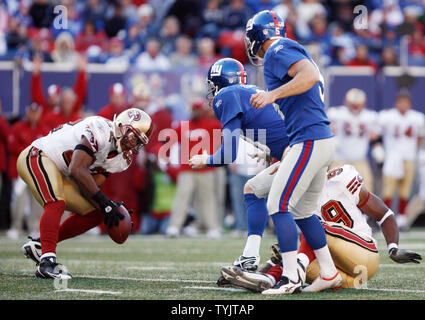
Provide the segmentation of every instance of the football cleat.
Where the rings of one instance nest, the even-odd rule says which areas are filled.
[[[239,258],[234,261],[233,265],[237,266],[245,270],[251,271],[255,271],[258,269],[260,258],[259,256],[248,257],[240,256]]]
[[[246,271],[237,266],[231,265],[222,267],[221,272],[224,278],[232,284],[233,286],[241,288],[250,290],[256,292],[261,292],[268,289],[272,287],[274,283],[268,276],[257,272]]]
[[[21,251],[25,256],[25,257],[33,260],[36,264],[37,266],[40,262],[41,252],[41,247],[40,238],[32,238],[31,236],[27,236],[30,240],[21,247]]]
[[[297,271],[298,275],[298,279],[295,283],[287,277],[286,276],[282,276],[282,278],[276,284],[273,288],[268,289],[262,292],[262,294],[269,295],[290,294],[296,294],[301,293],[303,284],[302,281],[299,271]]]
[[[337,274],[333,277],[329,279],[325,279],[320,276],[314,280],[312,284],[308,286],[303,289],[303,292],[319,292],[328,289],[337,290],[341,288],[342,286],[342,277],[341,275],[338,271]]]
[[[218,285],[216,286],[223,287],[233,287],[231,283],[231,282],[226,279],[221,275],[218,279],[216,283]]]
[[[54,257],[46,257],[48,258],[43,258],[37,268],[37,270],[35,273],[36,277],[46,279],[55,279],[68,280],[72,279],[72,275],[68,273],[62,265],[58,264],[56,258]]]

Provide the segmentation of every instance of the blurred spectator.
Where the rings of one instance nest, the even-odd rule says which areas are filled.
[[[353,59],[347,63],[347,66],[369,66],[377,70],[378,68],[377,64],[369,57],[369,53],[368,48],[366,45],[358,45],[356,48],[356,53],[354,59]]]
[[[155,21],[155,13],[151,5],[146,3],[147,4],[140,5],[137,11],[138,22],[140,26],[142,34],[146,37],[156,36],[160,29],[160,27],[159,23]]]
[[[135,62],[138,69],[145,71],[153,70],[156,71],[164,71],[170,68],[170,63],[168,57],[161,53],[161,46],[159,41],[155,38],[150,38],[146,44],[146,51],[142,53],[137,57]]]
[[[413,33],[409,42],[409,46],[408,51],[409,49],[409,55],[414,57],[425,58],[425,39],[423,31],[419,29],[414,29]]]
[[[42,115],[43,109],[40,105],[33,103],[26,107],[24,119],[16,122],[11,126],[8,137],[9,165],[8,175],[12,180],[12,192],[11,215],[11,226],[7,233],[8,238],[16,239],[21,236],[23,231],[27,205],[29,203],[29,213],[27,217],[27,230],[30,235],[35,236],[39,231],[39,221],[43,211],[42,207],[32,195],[30,189],[18,175],[16,167],[16,162],[20,153],[35,140],[47,134],[49,131],[45,124],[40,121]]]
[[[372,11],[369,18],[369,24],[368,26],[371,31],[376,34],[380,34],[383,30],[381,29],[387,27],[396,27],[403,22],[403,15],[401,11],[397,0],[383,0],[383,4],[382,7],[377,8]]]
[[[311,29],[311,34],[305,40],[306,43],[319,43],[321,46],[322,53],[329,55],[329,45],[331,40],[331,36],[328,30],[327,22],[325,18],[321,16],[316,16],[310,21],[309,25]]]
[[[104,22],[103,20],[106,13],[106,2],[99,0],[89,0],[85,2],[85,6],[83,10],[81,15],[84,21],[93,21],[94,25],[95,25],[96,29],[101,30],[104,28]]]
[[[214,41],[210,38],[205,37],[205,38],[200,39],[197,44],[198,54],[199,54],[198,63],[199,66],[209,67],[212,64],[217,60],[221,58],[221,56],[217,54],[216,55],[216,50]]]
[[[110,120],[113,120],[114,115],[120,113],[125,110],[128,106],[126,99],[126,91],[122,83],[114,83],[109,89],[109,104],[103,107],[98,113],[98,115],[106,118]]]
[[[173,66],[191,67],[197,65],[197,58],[192,52],[192,48],[193,44],[191,38],[185,35],[182,35],[177,38],[176,43],[176,51],[170,54],[170,64]]]
[[[20,48],[16,54],[14,59],[21,63],[21,60],[29,61],[33,61],[36,57],[41,59],[41,62],[53,62],[52,58],[49,52],[49,44],[50,34],[47,29],[42,29],[30,38],[30,42],[29,47],[25,46]]]
[[[197,220],[203,222],[207,231],[207,237],[216,238],[220,236],[220,227],[216,212],[216,205],[214,189],[214,172],[215,168],[207,168],[195,171],[190,168],[188,161],[193,155],[205,152],[211,154],[215,151],[214,144],[214,130],[220,130],[221,126],[219,122],[206,117],[206,111],[207,107],[204,101],[197,99],[191,102],[192,112],[192,117],[190,120],[181,122],[176,129],[180,146],[180,168],[177,179],[177,192],[173,204],[169,226],[167,229],[166,234],[171,237],[175,237],[179,235],[183,227],[191,201],[196,194],[196,203],[199,208]]]
[[[318,16],[326,16],[326,10],[324,6],[317,0],[304,0],[299,2],[299,3],[296,7],[297,20],[296,21],[296,36],[303,40],[307,38],[311,35],[311,31],[309,27],[309,23],[313,17]]]
[[[400,229],[404,228],[406,224],[405,210],[410,196],[413,183],[416,174],[416,170],[418,151],[418,147],[421,143],[425,134],[425,117],[423,113],[413,110],[410,96],[407,92],[401,91],[396,98],[393,109],[383,110],[379,113],[379,125],[382,132],[383,144],[385,151],[385,159],[383,167],[382,197],[387,206],[392,209],[394,197],[398,198],[397,223]]]
[[[130,66],[130,59],[124,51],[124,43],[119,37],[114,37],[109,40],[108,46],[109,48],[108,52],[104,53],[100,59],[100,63],[105,63],[106,65],[117,66],[126,69]]]
[[[223,10],[220,5],[222,1],[220,0],[207,0],[204,8],[202,12],[203,24],[200,34],[202,36],[207,36],[215,38],[219,35],[220,29],[223,24],[223,20],[224,15]]]
[[[54,62],[59,63],[68,63],[76,67],[79,57],[79,53],[75,51],[75,45],[74,40],[71,34],[67,32],[61,32],[55,41],[55,46],[52,52],[51,56]]]
[[[248,19],[252,17],[253,13],[249,7],[245,6],[245,0],[230,0],[229,4],[223,8],[223,27],[233,30],[242,29],[244,30]]]
[[[93,20],[86,20],[84,26],[83,31],[76,35],[75,42],[75,47],[77,51],[81,53],[85,53],[91,46],[96,46],[103,50],[105,45],[106,33],[101,29],[97,30],[96,26]]]
[[[381,62],[380,67],[382,68],[388,66],[399,66],[399,63],[397,55],[393,47],[385,47],[382,52],[381,57]]]
[[[109,20],[105,21],[104,28],[106,35],[110,38],[117,36],[118,32],[124,29],[125,29],[127,20],[123,13],[123,9],[122,5],[117,2],[115,3],[114,4],[114,8],[113,15]]]
[[[27,31],[26,27],[20,24],[18,19],[14,17],[9,17],[8,23],[9,27],[8,32],[6,35],[6,40],[9,52],[14,52],[23,46],[26,45],[28,40],[27,35]]]
[[[186,34],[193,38],[200,29],[201,31],[202,21],[202,1],[194,0],[180,0],[174,2],[169,9],[166,16],[175,16],[179,21],[181,27],[181,31]]]
[[[53,4],[52,6],[49,0],[34,0],[30,8],[29,13],[32,19],[32,25],[36,28],[50,28],[54,16],[53,11]]]
[[[8,220],[10,212],[10,181],[7,172],[7,167],[8,163],[7,156],[7,144],[9,128],[9,123],[5,118],[3,114],[3,106],[1,98],[0,100],[0,203],[2,210],[0,210],[0,227],[4,227],[4,226],[9,224]]]
[[[80,119],[84,101],[86,97],[87,88],[86,59],[82,57],[82,58],[78,60],[78,71],[75,83],[74,88],[61,88],[57,85],[50,85],[47,90],[48,100],[44,98],[40,73],[41,64],[39,60],[34,65],[33,73],[31,81],[31,90],[32,100],[43,107],[43,120],[49,129],[53,129],[64,123],[76,121]]]
[[[141,52],[145,50],[146,35],[141,28],[140,23],[136,21],[136,22],[131,23],[127,31],[126,31],[123,39],[124,43],[124,49],[127,56],[131,59],[135,58]]]
[[[169,54],[175,51],[175,42],[179,35],[180,31],[180,27],[179,22],[176,17],[172,16],[167,16],[164,20],[162,28],[159,35],[159,40],[161,43],[161,51],[164,55],[169,56]]]
[[[369,163],[368,156],[370,142],[378,139],[378,132],[376,132],[376,126],[378,115],[375,111],[366,108],[367,99],[366,94],[363,90],[354,88],[347,91],[345,96],[344,105],[336,107],[329,108],[327,112],[328,117],[331,122],[331,128],[337,140],[337,145],[333,163],[331,164],[332,168],[339,167],[345,164],[350,164],[354,166],[365,180],[365,185],[368,190],[373,192],[374,181],[371,168]]]

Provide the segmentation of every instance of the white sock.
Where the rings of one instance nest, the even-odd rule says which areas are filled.
[[[258,235],[251,235],[247,237],[247,239],[246,244],[242,255],[245,257],[251,257],[255,256],[255,257],[259,256],[259,253],[261,241],[262,237]]]
[[[52,252],[46,252],[48,253],[43,253],[45,254],[41,255],[40,260],[45,258],[49,258],[52,257],[56,258],[56,254]]]
[[[306,270],[307,268],[310,263],[309,259],[307,255],[303,253],[299,253],[298,252],[297,257],[301,262],[302,266],[303,265]]]
[[[315,250],[314,251],[314,252],[319,265],[321,277],[327,279],[334,277],[336,275],[337,271],[329,251],[329,249],[327,245],[319,249]]]
[[[284,252],[282,253],[281,251],[283,268],[283,272],[282,274],[287,277],[294,282],[298,280],[297,265],[297,252],[296,250],[294,251]]]

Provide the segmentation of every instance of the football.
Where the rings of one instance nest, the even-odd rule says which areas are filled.
[[[124,215],[124,219],[120,220],[118,226],[111,226],[113,227],[107,229],[110,237],[113,241],[119,244],[121,244],[125,242],[130,234],[132,230],[132,223],[130,215],[128,211],[125,207],[121,205],[117,209]]]

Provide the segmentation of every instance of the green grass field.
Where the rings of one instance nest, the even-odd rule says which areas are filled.
[[[218,240],[213,240],[200,236],[196,238],[183,237],[176,239],[169,239],[162,236],[146,236],[132,235],[123,246],[115,244],[106,236],[94,236],[86,235],[59,244],[57,253],[60,262],[67,267],[74,278],[67,283],[67,289],[56,289],[53,281],[38,279],[34,276],[35,264],[20,253],[20,246],[27,240],[12,241],[0,235],[0,300],[31,299],[89,300],[94,299],[193,300],[268,300],[272,299],[321,300],[386,300],[390,299],[405,300],[425,300],[425,264],[396,264],[389,259],[382,236],[376,235],[380,246],[381,266],[377,273],[367,284],[367,289],[342,289],[334,292],[310,293],[288,296],[266,296],[237,289],[216,287],[216,282],[221,266],[232,262],[241,253],[244,243],[242,238],[235,239],[227,235]],[[425,256],[425,229],[415,229],[400,235],[400,247],[413,250]],[[274,241],[274,236],[268,235],[263,239],[261,256],[264,263],[269,256],[269,247]]]

